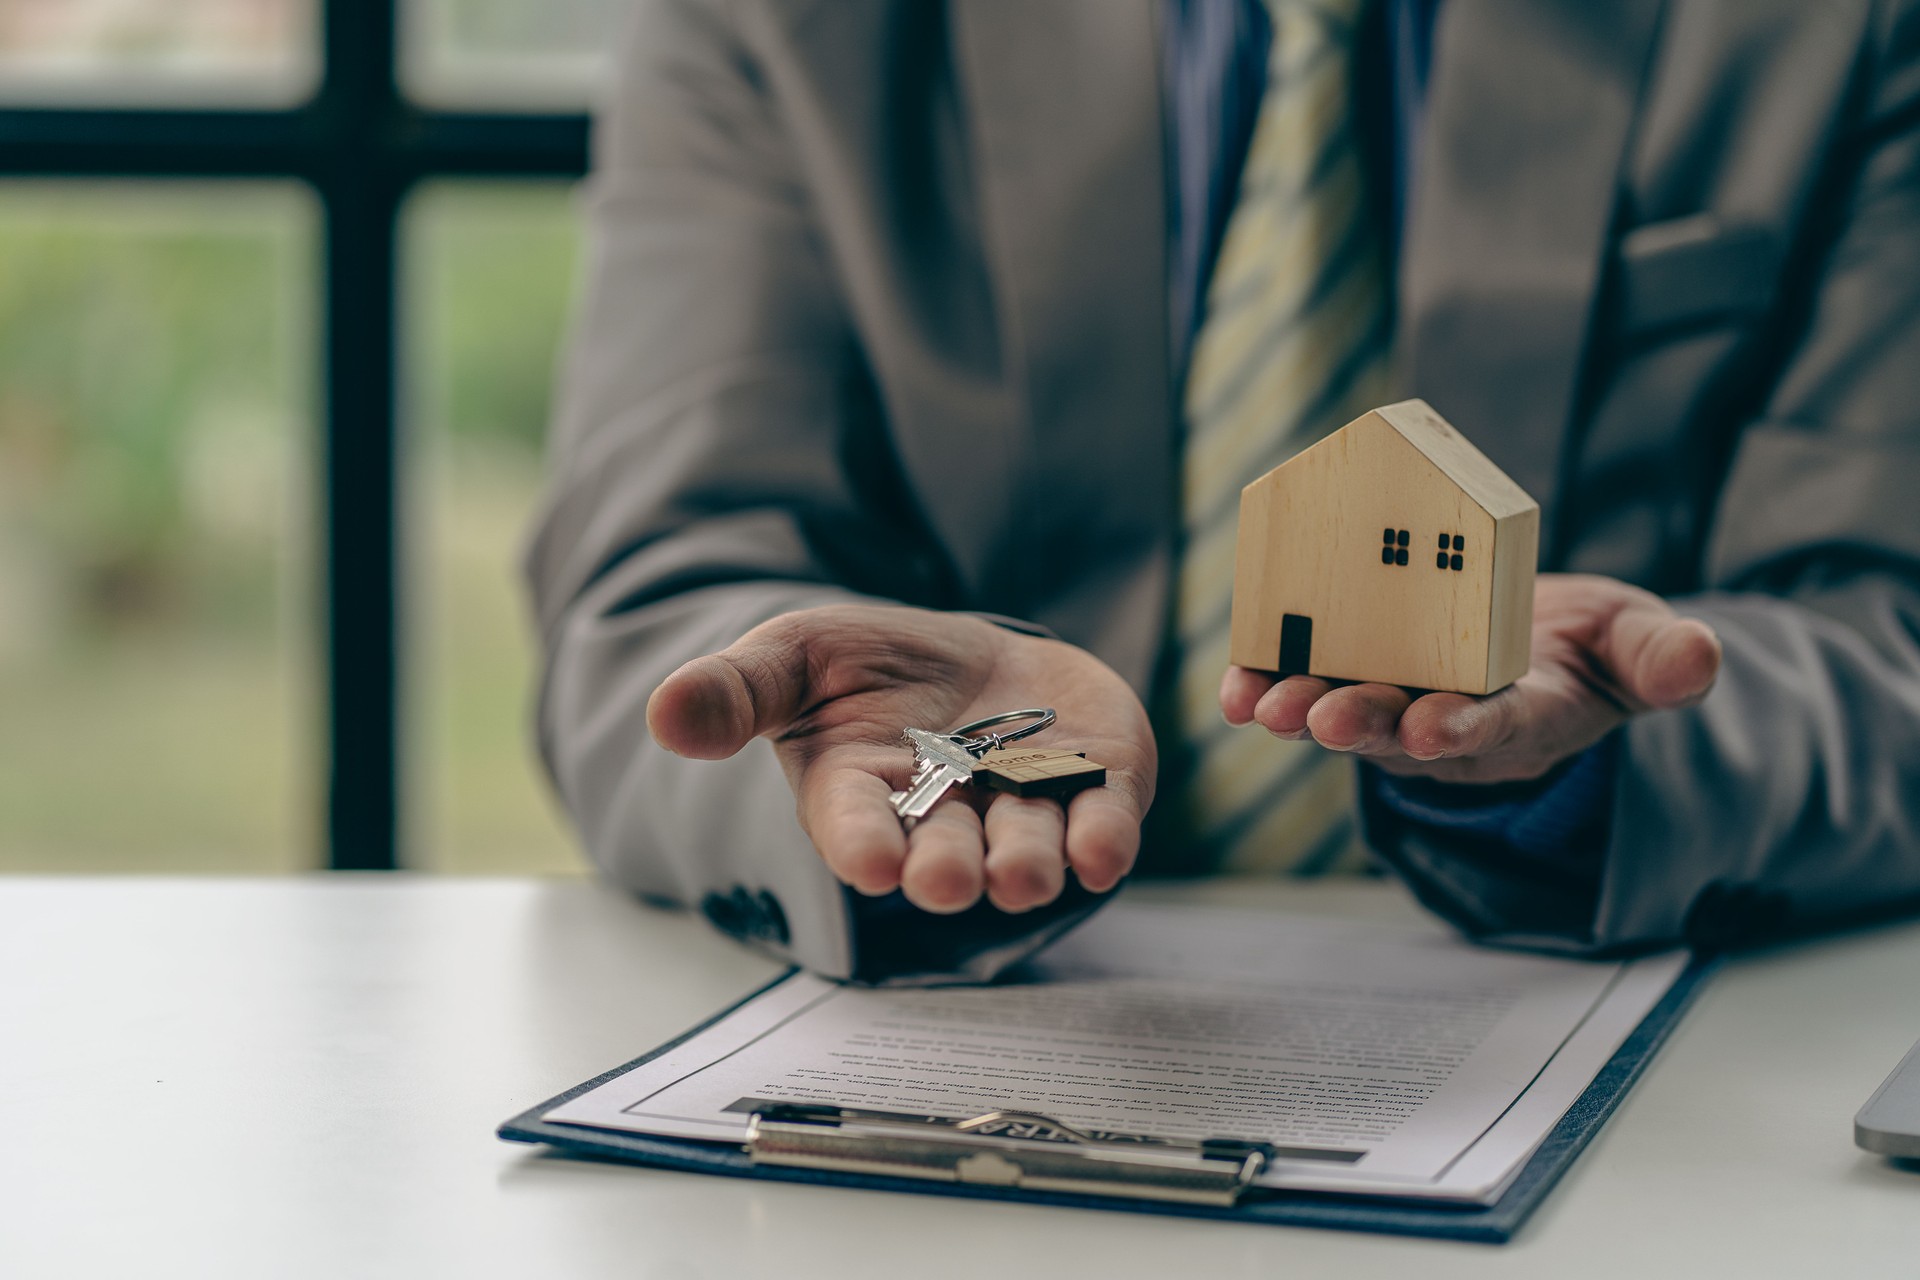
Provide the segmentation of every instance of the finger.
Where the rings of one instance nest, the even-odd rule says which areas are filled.
[[[807,779],[800,801],[800,820],[833,875],[867,896],[880,896],[900,887],[902,868],[908,852],[907,836],[888,800],[889,788],[885,780],[866,769],[835,769]]]
[[[1402,751],[1414,760],[1423,762],[1482,754],[1503,743],[1509,734],[1521,696],[1518,686],[1509,686],[1491,697],[1474,697],[1452,693],[1430,693],[1415,699],[1400,717],[1397,737]]]
[[[1679,616],[1666,602],[1652,595],[1636,592],[1600,629],[1594,652],[1633,711],[1686,706],[1704,697],[1717,677],[1723,651],[1716,635],[1704,622]]]
[[[1223,677],[1220,693],[1220,702],[1223,714],[1228,723],[1237,727],[1254,722],[1256,705],[1265,693],[1276,685],[1275,677],[1268,674],[1230,665]]]
[[[908,851],[900,885],[908,900],[922,909],[936,914],[951,914],[968,908],[980,899],[984,880],[984,841],[981,817],[971,806],[949,799],[937,805],[907,836]]]
[[[1113,888],[1131,869],[1139,853],[1141,824],[1147,805],[1128,776],[1110,772],[1107,784],[1075,795],[1067,808],[1066,859],[1081,884],[1089,890],[1101,894]]]
[[[755,737],[779,731],[794,720],[809,703],[809,661],[804,631],[777,619],[753,630],[722,652],[695,659],[678,668],[649,696],[647,723],[657,743],[676,754],[701,759],[720,759],[733,755]]]
[[[1307,726],[1314,739],[1328,749],[1364,755],[1399,754],[1398,730],[1401,717],[1414,700],[1414,693],[1399,686],[1367,682],[1334,689],[1316,701],[1307,715]]]
[[[1066,812],[1056,800],[1003,795],[995,797],[986,810],[984,825],[986,852],[984,866],[986,894],[994,905],[1007,912],[1023,912],[1053,901],[1064,889],[1065,871]]]
[[[1336,687],[1330,681],[1314,677],[1295,675],[1281,680],[1259,698],[1253,717],[1264,728],[1278,737],[1300,741],[1308,736],[1308,715],[1315,703]]]

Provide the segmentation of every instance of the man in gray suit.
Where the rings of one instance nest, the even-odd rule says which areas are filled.
[[[1271,193],[1252,169],[1300,153],[1306,192],[1337,162],[1282,139],[1288,84],[1315,76],[1319,54],[1287,61],[1300,14],[1246,0],[656,0],[644,6],[596,142],[589,289],[554,433],[555,481],[528,564],[548,656],[539,732],[558,787],[604,872],[648,897],[700,906],[719,927],[829,974],[875,980],[992,972],[1080,918],[1136,864],[1197,873],[1231,860],[1184,797],[1216,739],[1171,705],[1194,659],[1180,593],[1199,576],[1193,481],[1209,346],[1234,304],[1223,276],[1276,258],[1235,228]],[[1476,938],[1582,954],[1681,941],[1718,946],[1920,897],[1920,514],[1920,9],[1878,0],[1387,0],[1362,14],[1311,12],[1345,40],[1341,99],[1368,200],[1307,276],[1292,320],[1330,332],[1317,307],[1375,254],[1392,303],[1354,330],[1338,366],[1278,456],[1360,403],[1389,344],[1393,382],[1445,413],[1542,503],[1542,559],[1532,672],[1488,700],[1216,670],[1223,750],[1357,755],[1367,840],[1437,910]],[[1036,703],[1059,708],[1051,737],[1109,765],[1110,783],[1073,801],[947,802],[908,836],[884,802],[910,764],[897,735]],[[1234,830],[1305,830],[1293,764]]]

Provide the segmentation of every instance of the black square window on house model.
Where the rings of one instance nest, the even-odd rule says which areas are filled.
[[[1383,529],[1383,539],[1381,553],[1381,564],[1391,566],[1406,566],[1409,562],[1410,530],[1388,527]]]
[[[1465,540],[1463,535],[1443,533],[1438,534],[1438,551],[1436,555],[1436,568],[1442,570],[1461,571],[1464,567],[1464,556]]]

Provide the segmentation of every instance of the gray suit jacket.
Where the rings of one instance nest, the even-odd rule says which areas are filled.
[[[674,667],[784,610],[863,597],[1026,618],[1098,653],[1145,693],[1161,638],[1176,510],[1156,18],[1153,0],[654,0],[644,6],[597,138],[587,295],[553,432],[553,489],[528,564],[548,658],[539,720],[543,751],[590,852],[609,876],[647,896],[700,906],[722,927],[836,976],[992,969],[1086,904],[1023,921],[875,912],[830,880],[797,827],[787,786],[765,742],[724,764],[684,762],[651,745],[641,718],[647,693]],[[1398,346],[1406,392],[1431,400],[1543,503],[1543,565],[1613,575],[1667,594],[1717,628],[1727,645],[1722,682],[1698,710],[1641,717],[1625,730],[1609,847],[1597,875],[1507,862],[1375,816],[1371,836],[1427,902],[1479,938],[1576,952],[1685,940],[1713,944],[1825,921],[1920,895],[1920,18],[1912,6],[1863,0],[1448,0],[1437,28],[1427,113],[1399,272]]]

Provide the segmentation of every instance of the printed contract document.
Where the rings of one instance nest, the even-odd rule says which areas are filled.
[[[903,990],[847,988],[796,972],[681,1044],[545,1114],[548,1122],[740,1144],[752,1111],[768,1102],[804,1102],[958,1118],[1000,1109],[1030,1110],[1099,1134],[1264,1140],[1280,1148],[1260,1185],[1490,1204],[1685,967],[1680,954],[1607,964],[1484,951],[1428,927],[1387,926],[1244,911],[1117,904],[1042,954],[1025,980],[1004,985]]]

